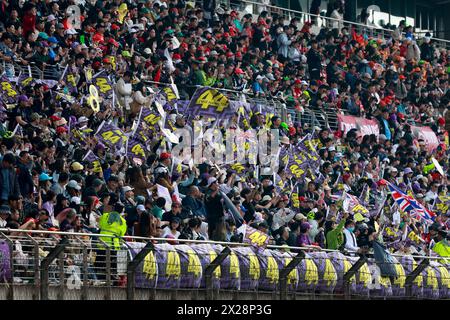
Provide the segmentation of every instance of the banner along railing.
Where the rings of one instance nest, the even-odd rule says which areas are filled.
[[[292,247],[268,245],[267,249],[256,252],[250,248],[251,244],[210,241],[180,240],[162,238],[122,237],[118,246],[107,244],[113,236],[95,234],[32,230],[0,229],[1,265],[6,259],[11,261],[10,268],[2,269],[0,284],[4,279],[9,285],[8,299],[14,299],[16,286],[31,285],[32,299],[111,299],[111,288],[127,288],[127,299],[134,299],[138,289],[164,290],[171,289],[175,299],[177,290],[206,290],[206,298],[215,299],[221,290],[246,291],[267,291],[277,293],[283,299],[297,295],[317,295],[349,298],[357,297],[393,299],[406,298],[434,298],[445,299],[449,297],[450,281],[448,273],[448,258],[392,254],[393,260],[388,263],[376,263],[371,254],[359,256],[351,253],[307,247]],[[89,291],[91,287],[100,287],[105,289],[93,297]],[[385,269],[390,267],[396,270],[395,276],[386,276]]]

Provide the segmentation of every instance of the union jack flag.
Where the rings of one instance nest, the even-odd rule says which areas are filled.
[[[402,191],[396,186],[389,182],[388,181],[388,185],[390,192],[391,190],[391,195],[398,205],[401,211],[407,212],[416,218],[420,219],[424,219],[428,223],[433,223],[436,214],[431,211],[425,207],[416,200],[411,196],[407,194]]]

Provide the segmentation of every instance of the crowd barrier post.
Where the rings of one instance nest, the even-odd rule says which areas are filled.
[[[280,285],[280,300],[286,300],[287,298],[287,277],[290,272],[299,265],[304,258],[306,254],[302,251],[300,251],[289,263],[285,268],[280,271],[279,283]]]
[[[107,288],[105,295],[105,299],[107,300],[111,300],[112,293],[111,290],[111,249],[109,245],[100,238],[97,240],[103,245],[105,249],[106,271],[105,279]]]
[[[406,278],[405,280],[406,296],[411,297],[412,295],[412,285],[414,281],[429,264],[429,259],[424,259]]]
[[[129,262],[127,268],[127,300],[134,300],[135,294],[135,276],[136,270],[138,266],[150,252],[154,250],[154,246],[152,242],[148,241],[144,248],[130,261]]]
[[[218,266],[222,264],[226,257],[231,253],[231,249],[229,247],[225,247],[219,255],[206,267],[205,272],[206,295],[206,300],[213,300],[214,298],[213,288],[212,275],[214,271]]]
[[[39,243],[32,237],[28,234],[26,234],[26,236],[33,244],[33,248],[34,268],[34,280],[35,292],[33,295],[33,300],[39,300],[40,290],[40,274],[39,270],[40,264],[39,247]]]
[[[357,260],[355,264],[345,273],[343,277],[344,285],[344,295],[346,300],[350,298],[351,294],[350,289],[350,280],[362,266],[366,263],[368,259],[365,255],[361,255],[359,260]]]
[[[69,243],[69,238],[64,237],[49,253],[43,260],[41,265],[40,276],[41,280],[40,293],[40,300],[49,300],[49,289],[48,291],[49,283],[49,267],[52,262],[59,256],[64,253],[65,248]],[[61,269],[60,272],[60,279],[61,283],[60,287],[64,290],[64,269],[62,269],[63,278],[61,280]],[[59,260],[64,264],[64,259]],[[60,266],[61,268],[61,263]]]
[[[81,300],[87,300],[88,296],[88,290],[87,292],[88,286],[88,248],[86,244],[78,237],[74,237],[81,245],[83,249],[82,250],[82,258],[83,270],[82,272],[83,276],[81,292]]]
[[[3,233],[1,233],[0,236],[5,239],[8,244],[10,251],[10,266],[11,274],[10,281],[8,289],[7,298],[7,300],[14,300],[14,265],[13,261],[14,257],[14,244],[12,240],[7,236]]]

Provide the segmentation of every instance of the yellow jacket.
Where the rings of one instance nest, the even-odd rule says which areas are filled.
[[[434,245],[432,249],[432,250],[440,256],[450,258],[450,248],[447,243],[443,240]],[[449,264],[450,262],[450,260],[445,260],[443,259],[438,261],[442,264]]]
[[[115,238],[107,237],[100,237],[104,242],[110,246],[113,245],[116,250],[120,250],[120,237],[123,237],[126,233],[127,228],[126,221],[118,212],[108,212],[110,213],[105,213],[100,217],[99,222],[100,234],[111,235],[115,236]]]

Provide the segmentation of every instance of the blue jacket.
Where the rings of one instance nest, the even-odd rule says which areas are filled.
[[[9,196],[13,195],[17,195],[16,196],[21,194],[17,175],[15,170],[1,166],[0,171],[0,200],[8,201]]]

